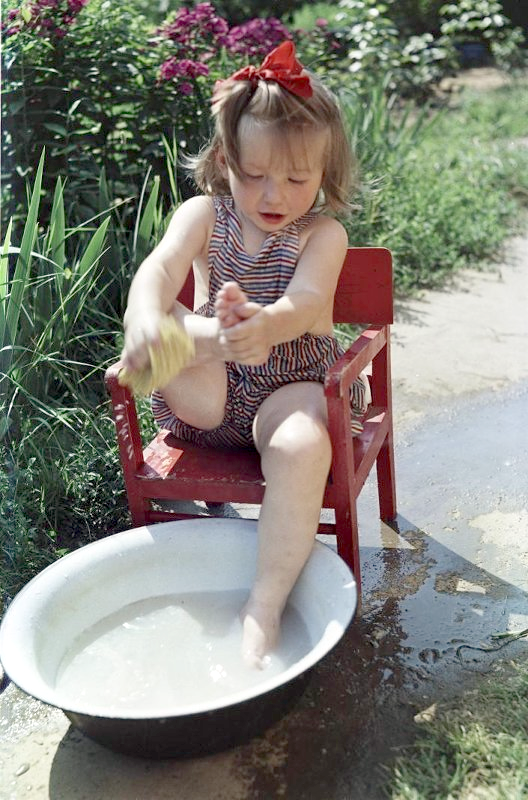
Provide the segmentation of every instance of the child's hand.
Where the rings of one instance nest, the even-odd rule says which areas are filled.
[[[244,293],[236,283],[229,282],[224,284],[218,294],[215,304],[216,315],[220,324],[219,340],[225,360],[237,361],[238,363],[255,366],[265,363],[269,357],[270,347],[268,328],[268,319],[260,305],[249,301]]]
[[[270,351],[269,334],[268,330],[269,320],[262,307],[255,303],[248,302],[237,310],[241,320],[231,327],[221,329],[220,342],[230,352],[229,359],[245,365],[256,366],[266,363],[269,357]]]
[[[127,322],[125,326],[125,342],[123,351],[121,355],[123,366],[132,371],[138,371],[149,365],[149,359],[148,347],[156,347],[160,341],[160,326],[163,316],[161,312],[151,311],[147,316]]]

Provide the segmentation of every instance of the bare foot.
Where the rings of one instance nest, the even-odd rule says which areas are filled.
[[[250,600],[241,613],[241,618],[243,629],[242,654],[246,664],[253,668],[264,669],[269,661],[269,655],[276,643],[280,632],[280,614],[273,608],[256,604]]]
[[[246,318],[237,313],[237,307],[242,305],[248,302],[247,297],[237,283],[231,281],[224,283],[221,289],[219,290],[215,304],[215,311],[222,327],[223,328],[231,327]]]

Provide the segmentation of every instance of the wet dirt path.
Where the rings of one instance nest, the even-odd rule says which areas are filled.
[[[359,505],[365,600],[363,612],[334,651],[314,670],[308,689],[293,710],[264,736],[230,752],[191,761],[152,762],[120,756],[105,750],[70,727],[62,713],[45,707],[9,686],[0,697],[0,800],[256,800],[381,800],[382,764],[413,736],[413,716],[439,697],[452,694],[492,667],[500,654],[469,649],[489,640],[491,633],[528,627],[528,486],[528,436],[525,421],[528,404],[528,358],[527,353],[528,241],[520,238],[513,241],[509,259],[500,269],[486,273],[465,273],[449,291],[427,293],[400,308],[392,337],[396,419],[396,450],[399,516],[395,530],[378,522],[374,480],[369,480]],[[508,658],[528,652],[525,640],[508,647]]]

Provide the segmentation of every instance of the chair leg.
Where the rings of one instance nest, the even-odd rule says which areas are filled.
[[[391,434],[389,434],[378,454],[376,462],[378,485],[378,492],[380,512],[380,518],[384,521],[390,521],[395,519],[397,513],[396,508],[396,501],[395,478],[394,455],[393,443]]]
[[[133,527],[141,527],[149,523],[148,512],[150,506],[149,501],[134,493],[127,490],[129,507],[132,520]]]
[[[341,556],[353,572],[357,587],[358,599],[358,605],[361,597],[361,572],[359,550],[359,536],[356,504],[354,499],[347,507],[335,508],[335,516],[336,524],[335,529],[337,541],[338,554]]]

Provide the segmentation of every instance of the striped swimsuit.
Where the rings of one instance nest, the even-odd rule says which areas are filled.
[[[211,430],[203,430],[184,423],[175,416],[157,390],[152,394],[152,410],[158,424],[180,438],[204,446],[229,447],[253,446],[252,426],[256,414],[263,401],[281,386],[294,382],[324,382],[325,373],[343,352],[334,336],[305,333],[297,339],[273,346],[267,362],[256,367],[232,362],[226,363],[228,381],[226,409],[222,424]],[[209,301],[195,312],[207,317],[214,316],[214,302],[220,288],[227,281],[235,281],[245,293],[249,300],[264,305],[272,304],[284,294],[294,273],[299,255],[299,234],[317,215],[312,211],[282,229],[269,234],[258,254],[254,256],[248,255],[244,248],[240,223],[234,211],[232,197],[213,197],[217,216],[209,247]],[[359,434],[362,429],[360,418],[364,415],[367,405],[365,381],[358,379],[351,388],[351,417],[353,434]]]

